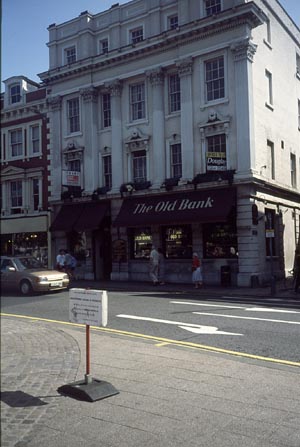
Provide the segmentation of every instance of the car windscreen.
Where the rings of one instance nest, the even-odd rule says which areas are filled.
[[[43,268],[43,267],[40,261],[35,258],[31,257],[25,257],[23,258],[16,258],[15,261],[16,265],[18,270],[21,271],[28,269],[30,269]]]

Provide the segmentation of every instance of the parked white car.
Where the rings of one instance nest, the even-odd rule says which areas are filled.
[[[69,278],[67,274],[56,270],[46,269],[42,265],[36,258],[29,256],[19,256],[15,257],[5,256],[1,256],[1,289],[19,290],[22,295],[28,295],[34,292],[46,292],[54,290],[61,290],[66,289],[69,285]]]

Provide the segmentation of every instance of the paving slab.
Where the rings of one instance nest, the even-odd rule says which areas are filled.
[[[95,378],[109,382],[119,391],[118,395],[93,402],[80,401],[58,393],[57,389],[62,385],[83,379],[85,372],[85,330],[74,326],[9,317],[2,317],[1,332],[1,389],[2,447],[95,447],[183,447],[300,447],[300,368],[254,361],[245,358],[169,345],[157,345],[155,341],[91,330],[91,374]]]

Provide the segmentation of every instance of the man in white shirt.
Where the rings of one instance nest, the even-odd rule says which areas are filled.
[[[65,267],[66,258],[65,257],[65,250],[61,249],[60,248],[59,253],[56,258],[56,268],[61,271],[63,271]]]

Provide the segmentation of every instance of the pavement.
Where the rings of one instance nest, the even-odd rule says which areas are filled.
[[[107,328],[91,329],[91,376],[97,381],[110,383],[119,394],[91,402],[64,395],[57,391],[60,386],[83,380],[86,372],[86,336],[84,327],[20,317],[1,316],[1,447],[8,447],[170,447],[300,447],[300,367],[250,359],[189,347],[185,347],[111,331]],[[126,290],[153,290],[154,286],[136,283],[112,284],[76,281],[73,287]],[[165,285],[154,290],[174,291],[191,294],[191,286]],[[206,293],[224,295],[224,288],[207,288],[199,291],[192,290],[195,296]],[[226,295],[248,298],[245,289],[230,288],[226,290]],[[298,297],[289,289],[281,299],[293,300]],[[266,297],[268,290],[258,296],[258,290],[252,290],[252,297]]]

